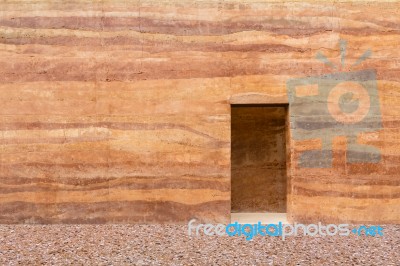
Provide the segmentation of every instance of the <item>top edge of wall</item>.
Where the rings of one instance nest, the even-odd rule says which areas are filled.
[[[390,3],[396,3],[400,0],[380,0],[379,2],[372,0],[126,0],[125,2],[129,3],[130,2],[145,2],[150,3],[148,2],[161,3],[240,3],[244,4],[249,3],[294,3],[292,2],[301,3],[333,3],[331,4],[338,3],[374,3],[378,4],[383,2]],[[47,0],[9,0],[4,3],[17,3],[22,2],[26,4],[31,3],[37,3],[50,2]],[[77,0],[75,1],[70,1],[70,3],[77,2],[85,2],[100,3],[115,2],[122,1],[120,0],[97,0],[81,1]],[[60,3],[64,2],[63,0],[53,1],[54,2],[60,2]]]

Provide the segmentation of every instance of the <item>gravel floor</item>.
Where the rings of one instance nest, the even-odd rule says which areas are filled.
[[[245,241],[243,237],[214,236],[188,237],[187,232],[187,227],[182,225],[4,225],[0,225],[1,244],[0,249],[0,265],[36,265],[40,264],[59,265],[126,265],[130,264],[139,265],[400,265],[400,226],[384,226],[384,237],[360,237],[352,235],[347,237],[290,237],[284,241],[276,237],[263,237],[259,236],[250,241]]]

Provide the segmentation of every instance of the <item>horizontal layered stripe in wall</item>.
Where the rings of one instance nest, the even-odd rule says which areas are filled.
[[[321,52],[336,65],[341,65],[339,41],[347,40],[346,65],[351,66],[369,48],[372,53],[369,58],[356,66],[352,70],[375,69],[382,123],[382,128],[373,132],[360,134],[357,141],[379,148],[382,157],[379,163],[351,164],[346,162],[347,142],[344,136],[334,137],[332,146],[333,158],[332,168],[301,168],[297,162],[302,151],[321,148],[321,140],[290,140],[287,209],[291,221],[327,221],[400,223],[400,4],[395,2],[376,3],[359,1],[347,3],[332,1],[319,2],[239,1],[44,1],[4,1],[0,6],[0,223],[89,223],[186,222],[193,217],[203,221],[228,222],[231,209],[231,137],[230,100],[233,96],[258,94],[268,98],[287,99],[287,80],[332,73],[332,68],[316,59],[316,53]]]

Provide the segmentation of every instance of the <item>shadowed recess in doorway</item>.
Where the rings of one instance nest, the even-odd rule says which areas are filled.
[[[286,212],[286,186],[287,182],[286,165],[286,137],[285,133],[286,109],[284,106],[278,106],[268,107],[266,106],[232,105],[232,153],[231,157],[232,199],[231,212],[267,212],[282,213]]]

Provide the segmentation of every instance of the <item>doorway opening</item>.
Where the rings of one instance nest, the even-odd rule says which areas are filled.
[[[281,104],[277,105],[243,104],[236,105],[231,105],[231,207],[232,219],[236,218],[247,219],[257,218],[255,214],[269,214],[285,219],[287,207],[287,151],[286,144],[288,136],[288,121],[287,116],[288,106]]]

